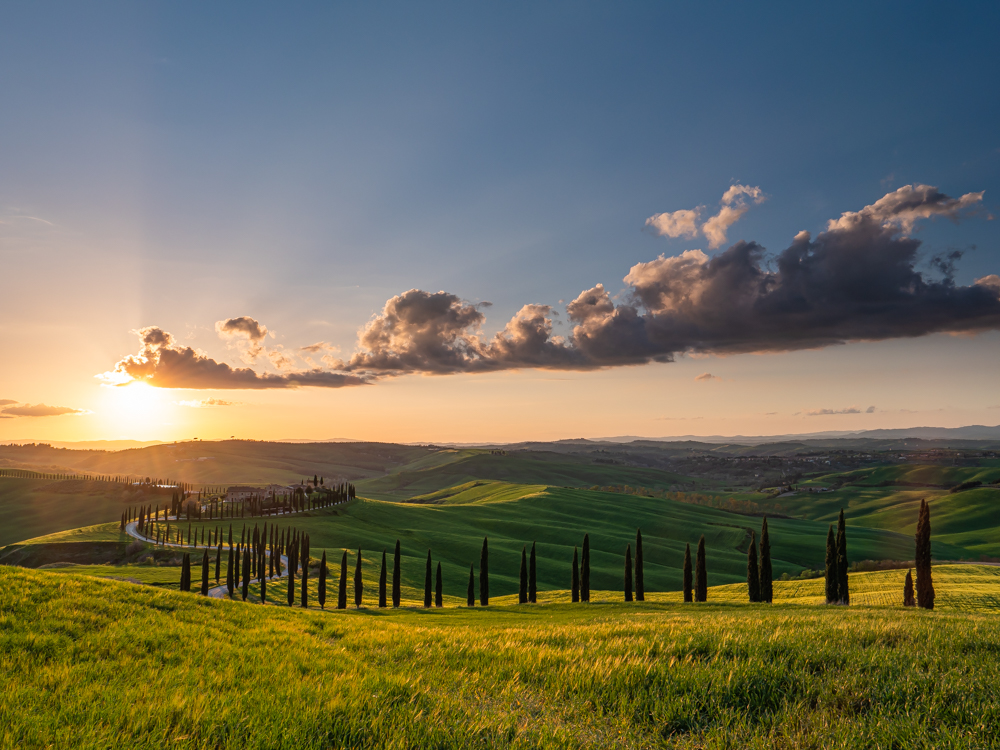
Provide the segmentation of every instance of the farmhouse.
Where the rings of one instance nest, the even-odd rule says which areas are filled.
[[[283,485],[271,484],[260,487],[236,486],[231,486],[227,488],[225,500],[227,502],[242,501],[257,497],[279,496],[289,494],[294,490]]]

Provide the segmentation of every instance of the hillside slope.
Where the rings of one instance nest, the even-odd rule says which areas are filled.
[[[315,748],[340,747],[532,748],[542,746],[574,748],[723,747],[919,747],[980,748],[993,746],[1000,715],[994,688],[1000,677],[1000,622],[995,617],[851,607],[619,604],[321,613],[216,600],[113,581],[0,567],[0,744],[4,747],[111,748]]]

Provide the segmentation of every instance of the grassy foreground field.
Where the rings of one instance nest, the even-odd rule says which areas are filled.
[[[464,610],[320,613],[233,603],[81,576],[0,567],[0,745],[7,747],[139,748],[504,747],[793,747],[996,748],[1000,708],[994,689],[1000,677],[1000,622],[995,617],[883,608],[771,605],[555,605]]]

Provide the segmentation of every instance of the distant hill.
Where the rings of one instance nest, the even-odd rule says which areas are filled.
[[[970,425],[956,428],[924,427],[854,431],[829,431],[809,433],[762,436],[723,436],[719,435],[703,436],[690,435],[666,437],[623,436],[557,441],[561,443],[627,443],[641,441],[668,442],[672,443],[688,441],[706,443],[728,443],[755,444],[822,439],[848,439],[852,438],[889,439],[903,439],[908,438],[930,440],[1000,440],[1000,426]]]

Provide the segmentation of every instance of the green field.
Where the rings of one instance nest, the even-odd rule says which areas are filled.
[[[407,500],[478,480],[488,480],[521,484],[569,487],[583,487],[625,484],[655,488],[668,488],[679,484],[698,485],[703,483],[668,471],[611,464],[595,463],[592,459],[556,453],[537,451],[526,453],[517,452],[506,455],[494,454],[487,451],[466,449],[462,450],[445,450],[404,466],[383,477],[363,480],[357,483],[359,494],[381,500]]]
[[[537,543],[539,590],[565,590],[569,585],[573,547],[581,546],[584,534],[590,534],[592,588],[614,591],[622,586],[625,545],[635,543],[635,529],[642,528],[647,591],[679,591],[685,544],[695,547],[701,534],[706,536],[709,584],[714,585],[744,582],[749,534],[760,530],[761,519],[669,500],[565,488],[483,484],[474,487],[456,488],[453,495],[441,494],[441,503],[397,503],[361,499],[342,506],[276,520],[279,529],[293,527],[310,535],[312,557],[319,558],[327,550],[331,566],[348,549],[352,574],[358,548],[362,550],[365,578],[373,587],[383,549],[391,553],[397,538],[401,541],[405,584],[422,589],[427,551],[443,566],[445,594],[465,598],[470,563],[478,568],[483,535],[490,538],[491,589],[497,597],[516,593],[522,547]],[[823,567],[827,524],[793,519],[770,519],[769,524],[775,577]],[[888,531],[851,526],[848,530],[848,560],[913,558],[913,537]],[[964,550],[934,542],[936,559],[958,559],[969,555]],[[252,519],[234,524],[237,540],[245,523],[250,530],[265,519]],[[92,529],[89,534],[117,534],[114,525]],[[218,522],[206,522],[193,528],[214,528]],[[34,540],[48,544],[69,536]]]
[[[0,745],[10,747],[97,748],[550,747],[672,747],[996,748],[1000,710],[994,687],[1000,677],[1000,622],[993,616],[885,608],[767,605],[596,604],[327,613],[250,605],[69,574],[0,567]]]
[[[170,493],[155,493],[121,484],[93,481],[0,478],[0,547],[26,539],[71,529],[117,520],[126,507],[149,503],[169,503]]]

